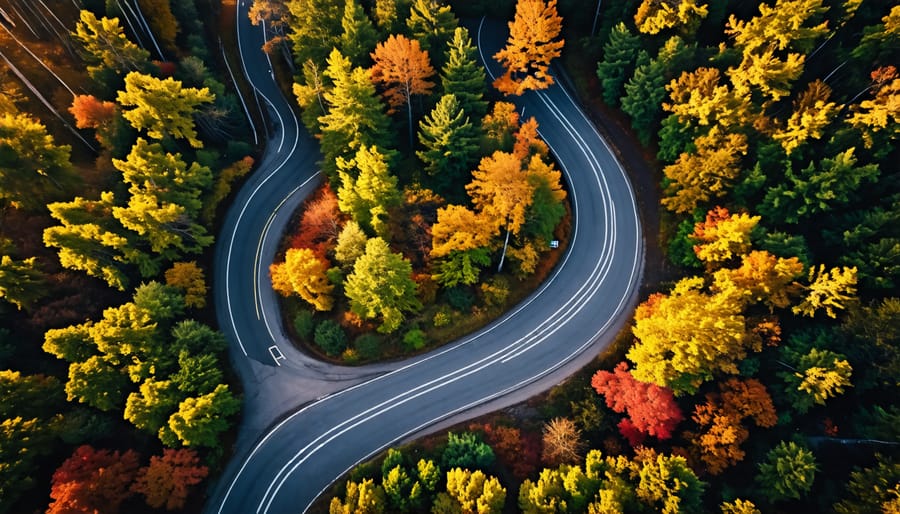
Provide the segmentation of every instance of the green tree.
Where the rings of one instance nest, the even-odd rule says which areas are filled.
[[[182,445],[193,447],[199,446],[214,448],[222,446],[219,438],[222,433],[229,429],[229,422],[225,419],[240,411],[241,403],[239,399],[234,397],[226,385],[220,384],[210,393],[197,397],[187,398],[179,404],[178,410],[169,418],[167,426],[160,429],[160,438],[166,446],[175,447]]]
[[[175,384],[168,380],[160,381],[149,379],[140,384],[139,391],[130,393],[125,404],[124,417],[138,428],[152,434],[156,434],[166,423],[170,416],[177,407],[182,395],[177,392]]]
[[[788,442],[783,441],[767,453],[765,461],[759,464],[759,472],[755,479],[767,492],[768,498],[772,501],[778,501],[784,499],[799,499],[811,489],[818,467],[814,455],[806,448],[792,441]]]
[[[53,452],[53,442],[58,430],[58,424],[37,418],[25,419],[20,416],[6,418],[0,418],[0,512],[5,513],[11,512],[11,508],[21,496],[28,493],[30,489],[36,485],[34,478],[38,474],[40,460]]]
[[[447,43],[451,38],[458,24],[458,20],[452,12],[449,5],[444,5],[443,0],[413,0],[409,16],[405,21],[411,35],[420,42],[422,49],[430,52],[440,61],[440,49],[444,48]],[[435,62],[436,66],[440,68],[442,62]]]
[[[423,307],[416,296],[416,283],[411,279],[412,268],[409,262],[400,255],[392,252],[384,240],[377,237],[367,241],[365,254],[358,258],[354,264],[353,271],[345,280],[345,293],[350,302],[351,311],[364,319],[370,319],[380,316],[383,322],[378,328],[378,332],[387,333],[395,331],[404,319],[404,312],[415,312]]]
[[[449,431],[446,448],[442,451],[441,462],[441,467],[445,469],[460,468],[474,470],[479,469],[483,470],[488,468],[495,462],[495,455],[491,447],[480,439],[475,433],[465,432],[458,434]]]
[[[86,404],[103,411],[108,411],[120,408],[125,397],[126,388],[128,383],[128,377],[113,364],[110,359],[99,355],[94,355],[86,360],[79,362],[73,362],[69,365],[68,380],[65,387],[68,400]]]
[[[67,145],[57,145],[43,124],[26,114],[1,113],[0,118],[0,202],[10,202],[13,206],[34,210],[41,206],[52,196],[58,196],[76,178],[69,160],[71,147]]]
[[[45,295],[46,280],[45,275],[36,265],[36,258],[32,257],[17,262],[7,255],[1,255],[0,260],[0,299],[4,299],[14,305],[19,309],[31,310],[35,302]]]
[[[638,497],[653,508],[657,512],[665,514],[682,514],[699,513],[703,511],[702,498],[706,484],[697,478],[683,457],[679,456],[653,455],[651,451],[641,459],[639,474],[639,481],[635,491]]]
[[[638,56],[638,51],[640,47],[640,37],[632,33],[623,22],[619,22],[613,29],[603,49],[603,59],[598,62],[596,72],[601,84],[603,101],[609,106],[618,106],[624,91],[623,86],[632,76]]]
[[[369,147],[363,146],[356,153],[355,157],[350,161],[338,156],[337,163],[341,185],[338,191],[338,204],[340,209],[351,216],[360,226],[373,231],[384,238],[388,235],[389,209],[400,204],[401,197],[397,185],[397,178],[389,172],[388,156],[374,146]]]
[[[332,90],[324,92],[323,97],[328,107],[328,113],[318,118],[321,128],[321,147],[324,157],[321,165],[334,186],[338,182],[336,158],[351,159],[361,147],[376,145],[380,148],[390,148],[388,130],[390,122],[378,97],[368,71],[362,68],[352,68],[349,60],[336,49],[328,56],[328,67],[323,74],[334,83]]]
[[[375,0],[373,15],[376,24],[384,37],[390,34],[396,34],[401,32],[403,20],[408,20],[411,0]]]
[[[124,108],[122,114],[136,130],[146,130],[148,136],[155,139],[162,139],[168,136],[178,139],[186,139],[193,148],[200,148],[204,145],[197,137],[193,118],[201,104],[214,102],[216,96],[206,87],[200,89],[189,87],[182,87],[182,83],[171,78],[160,79],[137,72],[130,72],[125,78],[125,90],[118,92],[117,99],[120,105]]]
[[[88,66],[87,71],[94,80],[101,81],[104,75],[108,71],[120,76],[132,71],[136,71],[144,67],[149,61],[149,52],[130,41],[125,34],[117,18],[96,17],[93,13],[87,10],[80,10],[80,19],[72,36],[82,45]]]
[[[484,67],[479,64],[477,57],[477,49],[473,44],[466,28],[458,26],[454,31],[452,40],[448,44],[445,56],[445,63],[441,70],[441,85],[444,95],[451,94],[456,96],[462,110],[474,120],[480,120],[487,112],[487,101],[483,98],[486,91],[486,79]]]
[[[789,372],[779,372],[780,376],[785,383],[785,390],[792,406],[800,413],[804,413],[814,405],[824,405],[827,399],[842,394],[846,387],[852,387],[850,379],[853,369],[845,356],[826,349],[811,348],[805,355],[798,355],[793,352],[788,352],[787,362],[793,369]]]
[[[287,36],[292,44],[293,55],[296,63],[300,65],[310,59],[315,63],[323,63],[330,52],[340,46],[342,27],[342,16],[344,12],[345,2],[341,0],[288,0],[285,4],[289,13],[290,29]]]
[[[324,350],[326,354],[332,357],[340,355],[347,347],[347,337],[342,327],[337,322],[327,319],[322,321],[316,326],[314,334],[314,340],[317,345]]]
[[[430,184],[435,191],[451,201],[461,201],[465,195],[461,185],[465,180],[480,148],[479,143],[480,135],[455,95],[445,94],[430,113],[420,122],[418,138],[424,149],[415,153],[423,162],[427,174],[431,177]]]
[[[881,512],[885,513],[892,512],[888,507],[893,503],[894,507],[900,495],[900,462],[895,458],[877,454],[874,466],[861,469],[857,468],[850,474],[850,478],[846,486],[847,496],[833,506],[834,510],[837,514],[856,514]]]
[[[346,0],[341,24],[343,29],[340,38],[340,50],[354,65],[361,66],[368,64],[369,54],[374,48],[379,38],[372,22],[359,3],[355,0]]]
[[[356,221],[350,220],[345,224],[338,237],[335,249],[335,258],[341,265],[344,269],[351,269],[356,260],[365,253],[365,249],[368,238],[360,226]]]

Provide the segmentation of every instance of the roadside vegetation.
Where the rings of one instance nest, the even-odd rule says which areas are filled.
[[[148,26],[141,30],[134,2],[46,0],[39,2],[12,2],[5,10],[0,45],[4,58],[0,92],[0,371],[0,512],[198,512],[203,501],[199,484],[223,466],[231,421],[241,408],[226,362],[224,337],[214,329],[206,279],[218,209],[235,181],[252,168],[251,146],[240,140],[249,132],[237,100],[218,73],[218,48],[207,40],[203,19],[216,18],[217,2],[140,0]]]
[[[881,3],[778,0],[767,2],[603,1],[596,21],[593,2],[560,2],[568,62],[582,62],[591,54],[595,67],[569,67],[583,97],[621,115],[647,153],[656,153],[661,200],[649,215],[661,216],[659,243],[679,277],[661,284],[637,307],[630,327],[589,369],[529,404],[453,429],[449,440],[436,435],[356,468],[319,508],[332,512],[678,512],[896,512],[900,506],[900,433],[897,428],[898,356],[900,240],[896,222],[900,207],[896,173],[900,83],[896,68],[900,8]],[[459,439],[471,441],[465,464],[453,460]],[[453,8],[476,15],[479,2],[458,2]],[[518,0],[517,10],[528,4],[548,5],[538,0]]]

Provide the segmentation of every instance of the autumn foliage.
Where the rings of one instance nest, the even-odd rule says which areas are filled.
[[[598,394],[605,396],[607,406],[618,413],[625,413],[627,417],[619,423],[620,431],[632,445],[638,445],[646,434],[660,439],[672,438],[674,428],[683,418],[681,411],[674,399],[674,395],[670,389],[635,379],[629,371],[627,362],[620,362],[612,373],[602,370],[597,372],[592,379],[591,384]]]
[[[341,226],[340,222],[341,216],[338,206],[338,198],[330,187],[326,183],[319,190],[316,196],[306,203],[299,225],[289,243],[292,248],[307,248],[311,250],[321,259],[325,259],[328,252],[336,242]]]
[[[564,40],[556,40],[561,30],[562,19],[558,14],[556,8],[556,0],[545,2],[541,0],[518,0],[514,20],[509,23],[510,34],[506,46],[493,56],[504,66],[505,73],[494,82],[494,86],[500,91],[507,94],[520,95],[528,90],[546,89],[555,82],[549,72],[550,62],[561,54],[561,50],[564,44]]]
[[[380,84],[384,87],[384,95],[393,110],[402,105],[406,104],[408,109],[412,95],[423,94],[429,94],[435,83],[429,79],[436,73],[429,60],[428,51],[421,49],[419,41],[401,35],[397,36],[392,35],[384,42],[378,44],[371,56],[374,61],[371,71],[373,83]]]
[[[50,496],[54,500],[48,507],[47,514],[95,514],[100,512],[111,514],[117,513],[121,504],[131,495],[130,487],[138,468],[138,454],[131,450],[122,453],[108,450],[97,450],[90,446],[85,445],[78,448],[53,474]]]
[[[208,468],[199,464],[199,459],[193,450],[185,449],[170,449],[166,448],[161,456],[152,456],[148,466],[142,467],[138,472],[134,483],[130,489],[134,492],[144,495],[149,506],[157,509],[164,507],[169,511],[182,509],[192,486],[198,484],[208,475]]]

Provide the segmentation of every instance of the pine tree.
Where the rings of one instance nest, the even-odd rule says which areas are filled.
[[[125,78],[125,90],[118,93],[117,100],[122,107],[132,107],[123,110],[122,115],[138,130],[146,130],[148,136],[155,139],[162,139],[167,136],[178,139],[183,138],[194,148],[200,148],[204,145],[198,140],[193,117],[199,105],[213,102],[215,95],[206,87],[200,89],[188,87],[182,87],[182,83],[171,78],[162,80],[154,77],[136,72],[131,72]]]
[[[345,160],[339,157],[337,162],[341,185],[338,191],[338,204],[342,212],[349,214],[360,226],[384,237],[388,235],[389,210],[400,203],[401,196],[397,186],[397,178],[390,173],[386,156],[376,146],[361,147],[352,160]]]
[[[441,70],[441,85],[444,94],[451,94],[456,96],[462,110],[474,120],[479,120],[487,113],[487,103],[483,98],[486,91],[485,73],[484,68],[477,62],[477,49],[473,44],[466,28],[458,26],[454,31],[453,38],[448,44],[445,57],[446,62]]]
[[[480,148],[478,130],[470,121],[468,113],[463,110],[455,95],[445,94],[430,113],[420,122],[418,139],[425,150],[415,152],[423,162],[426,173],[430,176],[430,183],[432,189],[450,201],[461,201],[465,195],[462,186],[467,180],[467,175]]]
[[[620,22],[613,29],[603,49],[603,59],[598,62],[597,69],[597,75],[601,82],[603,100],[607,105],[618,106],[624,91],[623,86],[634,72],[634,68],[640,47],[640,37],[631,33],[624,23]]]
[[[343,30],[340,37],[340,49],[343,55],[347,57],[355,66],[364,66],[368,64],[369,53],[374,49],[378,38],[374,25],[357,0],[346,0],[343,17],[341,23]]]
[[[2,113],[0,117],[0,201],[10,202],[13,206],[34,210],[46,203],[50,196],[57,196],[71,183],[75,177],[70,160],[71,147],[67,145],[57,145],[43,124],[26,114]]]
[[[88,63],[87,71],[94,80],[100,80],[107,71],[121,76],[131,71],[136,71],[143,68],[149,61],[149,52],[129,41],[117,17],[110,19],[105,17],[97,18],[90,10],[80,10],[80,19],[72,36],[83,46]]]
[[[287,37],[291,41],[294,59],[298,66],[310,59],[315,63],[319,64],[324,63],[329,53],[340,45],[342,26],[341,22],[344,11],[345,2],[341,0],[286,0],[286,7],[290,15],[290,30]]]
[[[414,0],[411,6],[409,16],[406,21],[410,34],[419,41],[423,50],[430,51],[436,58],[436,64],[438,68],[442,65],[440,50],[446,46],[458,24],[458,20],[451,10],[450,5],[444,5],[444,0]]]
[[[45,275],[36,265],[36,258],[32,257],[17,262],[7,255],[1,255],[0,260],[0,298],[13,304],[20,310],[31,310],[35,302],[45,295],[46,280]]]
[[[782,441],[766,455],[766,460],[759,465],[759,472],[755,480],[768,491],[767,496],[771,501],[777,501],[781,499],[799,499],[811,489],[818,469],[818,464],[812,452],[806,448],[792,441],[788,442]]]

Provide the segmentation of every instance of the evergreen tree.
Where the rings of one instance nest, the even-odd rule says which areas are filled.
[[[374,48],[378,39],[374,25],[357,0],[346,0],[343,17],[341,23],[343,30],[340,37],[340,47],[342,54],[348,58],[355,66],[366,66],[369,61],[369,54]]]
[[[350,302],[350,308],[353,313],[364,319],[372,319],[380,316],[383,322],[378,328],[378,332],[387,333],[395,331],[405,319],[404,312],[416,312],[423,307],[416,296],[416,283],[411,279],[412,268],[409,262],[399,254],[393,253],[383,239],[377,237],[367,241],[365,254],[357,259],[352,272],[345,280],[345,293]]]
[[[601,80],[602,96],[605,103],[611,106],[618,106],[620,99],[623,94],[623,86],[632,76],[640,47],[640,36],[631,33],[624,23],[620,22],[613,29],[608,40],[604,46],[602,60],[597,63],[597,76]]]
[[[755,479],[767,492],[767,496],[772,502],[784,499],[799,499],[807,493],[812,487],[818,465],[814,456],[808,449],[792,441],[788,442],[782,441],[776,447],[769,451],[764,462],[759,465],[759,472]]]
[[[451,202],[464,200],[464,190],[462,186],[467,180],[468,173],[480,148],[478,130],[472,123],[455,95],[445,94],[430,113],[420,122],[418,138],[425,150],[415,152],[423,162],[426,173],[430,176],[429,186]]]
[[[473,44],[466,28],[458,27],[454,30],[453,39],[449,42],[445,57],[446,62],[441,70],[441,84],[444,94],[451,94],[456,96],[462,110],[474,120],[480,120],[487,112],[487,102],[483,98],[486,91],[485,72],[484,67],[480,65],[477,59],[477,49]]]
[[[14,206],[34,210],[46,202],[50,193],[57,195],[70,185],[75,177],[69,160],[71,147],[67,145],[57,145],[43,124],[26,114],[1,113],[0,118],[0,202],[9,202]]]
[[[338,171],[342,185],[338,191],[338,204],[341,210],[350,215],[360,226],[373,231],[384,238],[388,235],[389,209],[400,204],[401,196],[397,186],[397,178],[390,173],[386,156],[376,147],[361,147],[353,160],[337,159]]]
[[[0,298],[12,303],[19,309],[30,310],[36,301],[45,295],[46,280],[45,275],[36,265],[36,258],[32,257],[17,262],[7,255],[1,255],[0,260]]]
[[[452,36],[454,31],[458,24],[456,16],[452,13],[449,5],[444,5],[443,0],[414,0],[411,7],[409,18],[405,21],[412,36],[419,41],[423,50],[429,51],[433,54],[436,68],[440,68],[442,64],[440,49],[444,48]]]
[[[344,12],[345,2],[341,0],[289,0],[285,3],[290,16],[290,30],[287,37],[291,41],[295,62],[299,66],[309,59],[318,64],[324,63],[329,53],[335,48],[340,46],[342,26],[342,16]]]

